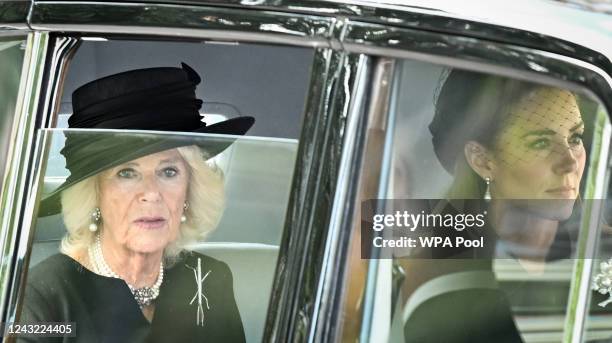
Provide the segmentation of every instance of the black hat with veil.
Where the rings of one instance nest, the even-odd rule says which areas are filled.
[[[140,69],[123,72],[92,81],[78,88],[72,94],[73,112],[68,121],[70,130],[65,131],[66,143],[60,152],[66,159],[66,168],[70,173],[64,183],[50,193],[44,195],[40,205],[39,216],[47,216],[61,212],[60,196],[62,191],[73,185],[105,170],[132,160],[158,152],[179,147],[193,145],[198,146],[206,158],[210,158],[220,153],[233,143],[237,138],[232,136],[244,135],[254,123],[254,117],[244,116],[233,118],[207,126],[199,111],[203,102],[196,98],[195,89],[202,79],[188,64],[182,63],[181,68],[165,67]],[[151,133],[137,132],[127,134],[126,130],[140,130],[164,132],[156,135]],[[214,134],[224,135],[215,138]]]

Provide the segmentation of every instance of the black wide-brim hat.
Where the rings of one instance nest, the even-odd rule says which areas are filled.
[[[233,143],[240,135],[244,135],[254,123],[254,118],[246,116],[234,118],[207,126],[199,112],[203,101],[195,97],[195,87],[201,80],[198,74],[191,68],[183,63],[181,68],[166,67],[141,69],[124,72],[93,81],[82,86],[73,92],[73,112],[68,121],[70,130],[64,132],[66,139],[64,147],[60,152],[66,159],[66,168],[71,172],[64,183],[50,193],[44,195],[39,208],[39,216],[48,216],[61,212],[61,192],[75,184],[110,168],[150,154],[184,146],[195,145],[202,150],[206,158],[210,158],[220,153]],[[164,132],[159,134],[142,132],[142,130]],[[224,134],[216,138],[214,134]],[[82,129],[94,129],[89,132]],[[207,134],[201,136],[194,134]]]

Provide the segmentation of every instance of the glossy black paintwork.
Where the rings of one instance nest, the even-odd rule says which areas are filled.
[[[9,0],[5,1],[0,1],[0,29],[3,24],[10,24],[21,23],[25,24],[27,21],[27,17],[31,4],[29,0]]]
[[[434,8],[425,8],[407,5],[403,6],[392,6],[367,2],[356,3],[347,0],[343,2],[315,0],[205,0],[145,0],[138,3],[145,4],[176,4],[207,5],[237,9],[256,9],[276,12],[278,16],[289,13],[321,17],[340,17],[365,23],[380,24],[390,27],[409,28],[482,39],[493,42],[514,44],[522,46],[561,54],[592,63],[612,74],[612,68],[609,58],[601,53],[576,43],[539,33],[460,18]],[[40,0],[35,7],[33,21],[41,23],[59,22],[70,23],[82,22],[93,17],[116,16],[118,19],[117,23],[122,23],[123,17],[118,13],[101,9],[116,6],[117,2],[107,1],[93,1],[99,8],[94,15],[74,10],[79,1],[69,1],[59,2],[47,0]],[[138,18],[137,13],[131,13],[134,19]],[[39,8],[45,12],[38,14]],[[60,10],[60,6],[64,6],[65,10]]]

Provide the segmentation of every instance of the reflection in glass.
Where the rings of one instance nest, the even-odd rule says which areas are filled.
[[[24,50],[20,47],[25,42],[22,40],[0,40],[0,177],[3,177],[5,168],[8,148],[10,141],[12,124],[15,113],[15,109],[24,54]]]

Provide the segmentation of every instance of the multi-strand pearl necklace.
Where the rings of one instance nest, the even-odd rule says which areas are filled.
[[[160,265],[158,277],[154,285],[150,287],[137,288],[125,281],[132,293],[139,306],[142,308],[151,304],[158,296],[160,287],[163,281],[164,270],[163,269],[163,263],[160,263]],[[89,258],[95,273],[105,276],[121,279],[121,277],[114,272],[108,265],[105,260],[102,251],[100,237],[101,236],[97,235],[94,243],[89,246],[88,250]]]

